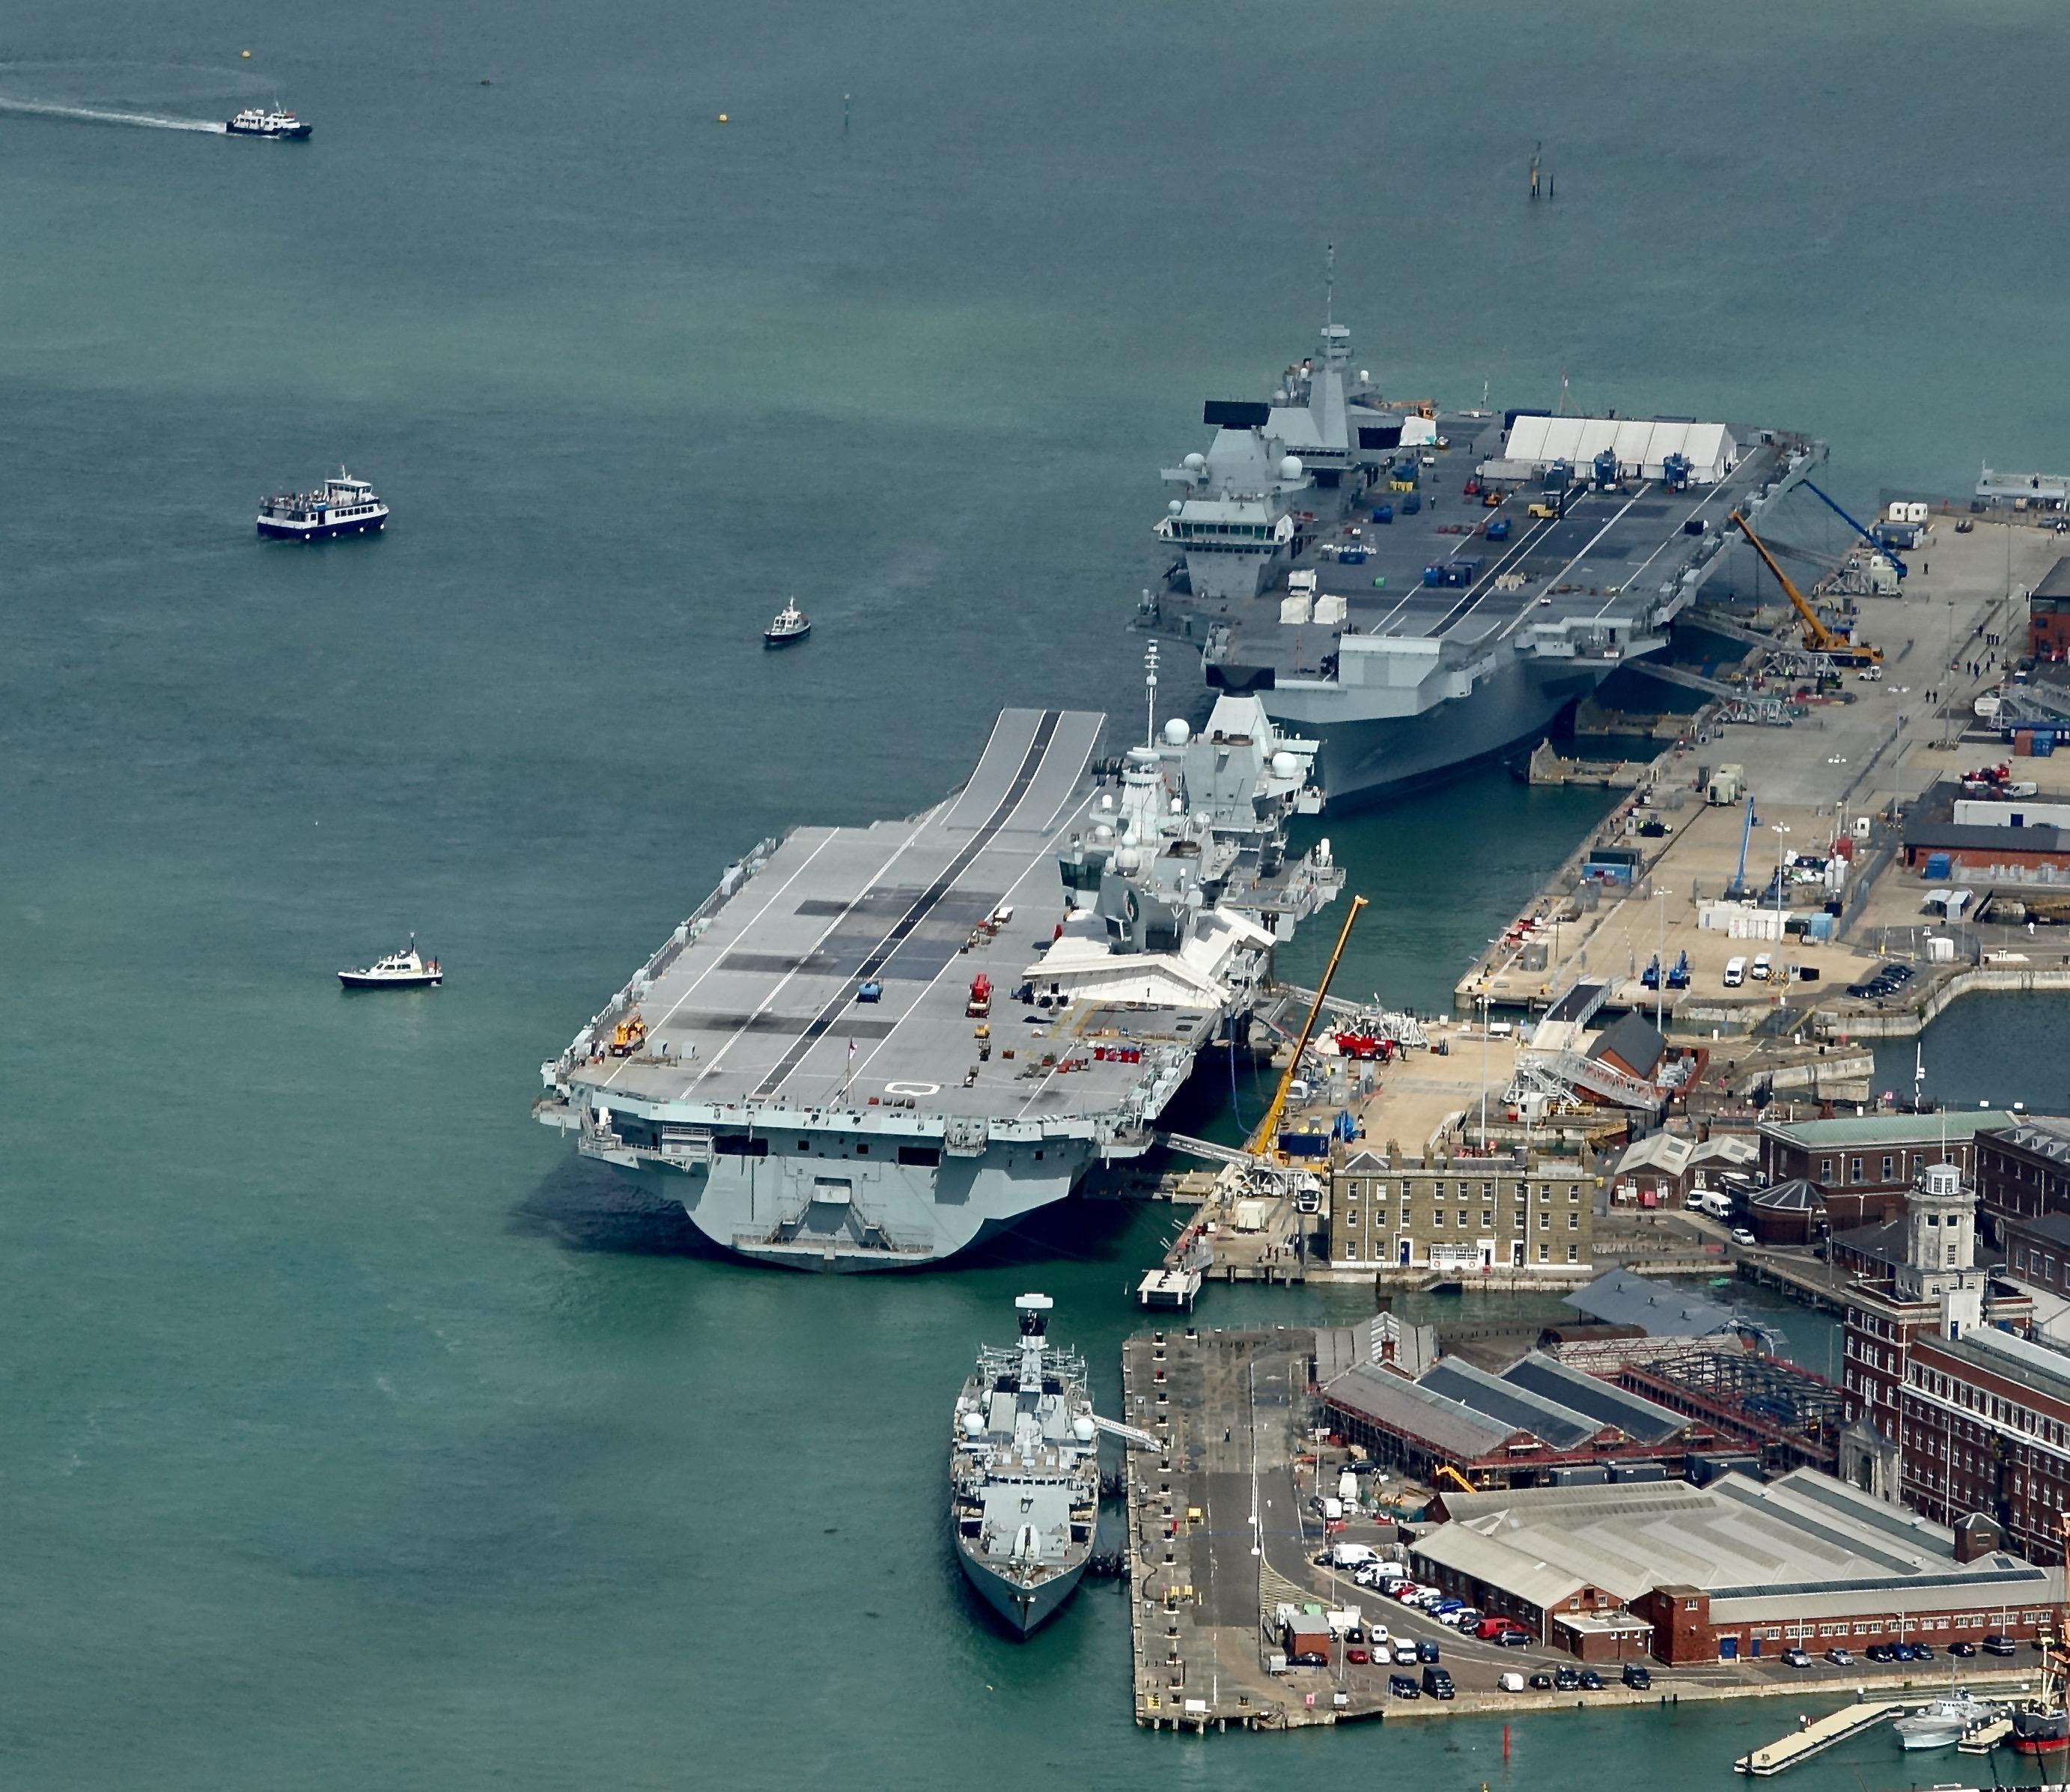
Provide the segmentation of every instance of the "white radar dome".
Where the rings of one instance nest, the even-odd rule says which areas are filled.
[[[1291,779],[1299,775],[1300,764],[1298,757],[1290,751],[1281,750],[1272,755],[1270,769],[1275,778],[1282,780]]]
[[[1205,468],[1206,464],[1205,455],[1195,451],[1185,456],[1182,464],[1189,471],[1198,472]]]
[[[1288,454],[1280,463],[1279,471],[1282,480],[1290,481],[1299,479],[1303,474],[1303,463],[1298,456]]]
[[[1110,824],[1103,821],[1098,824],[1093,830],[1093,837],[1095,841],[1103,844],[1111,842],[1115,837],[1114,830]]]
[[[1168,513],[1176,518],[1182,513],[1184,508],[1183,501],[1175,499],[1168,503]]]
[[[1175,717],[1167,721],[1163,731],[1164,739],[1168,746],[1183,747],[1189,742],[1192,734],[1189,724],[1182,718]]]
[[[975,1410],[964,1413],[962,1423],[966,1437],[976,1438],[983,1435],[986,1429],[985,1420],[981,1414]]]
[[[1116,870],[1124,876],[1131,875],[1140,870],[1141,854],[1133,845],[1124,845],[1117,852],[1115,861]]]
[[[1097,1432],[1097,1426],[1090,1417],[1082,1414],[1074,1419],[1073,1427],[1074,1435],[1081,1443],[1091,1442]]]

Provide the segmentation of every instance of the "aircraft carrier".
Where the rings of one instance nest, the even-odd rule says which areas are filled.
[[[1782,432],[1671,418],[1563,417],[1542,412],[1441,411],[1433,403],[1384,399],[1365,371],[1353,372],[1349,329],[1326,322],[1317,354],[1287,370],[1266,403],[1209,402],[1211,444],[1162,474],[1174,494],[1154,530],[1171,559],[1160,587],[1143,591],[1139,624],[1197,646],[1210,687],[1259,693],[1274,720],[1320,740],[1323,789],[1332,804],[1384,798],[1529,740],[1619,667],[1662,648],[1668,627],[1724,558],[1724,530],[1733,508],[1753,518],[1825,459],[1824,444]]]
[[[1254,698],[1225,696],[1197,733],[1177,718],[1116,759],[1094,759],[1105,718],[1094,713],[1015,709],[1001,714],[972,777],[959,792],[918,817],[854,827],[808,827],[756,848],[543,1071],[539,1119],[575,1134],[579,1150],[679,1202],[707,1238],[743,1257],[799,1268],[847,1271],[914,1266],[944,1258],[1067,1193],[1095,1163],[1139,1155],[1203,1048],[1242,1037],[1278,941],[1342,887],[1325,841],[1299,857],[1285,849],[1286,821],[1317,808],[1312,743],[1279,734]]]

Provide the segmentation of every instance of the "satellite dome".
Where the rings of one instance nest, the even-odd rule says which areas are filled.
[[[1279,473],[1282,481],[1295,481],[1303,477],[1303,464],[1298,456],[1289,454],[1280,462]]]
[[[986,1428],[985,1421],[982,1414],[976,1410],[970,1410],[963,1414],[962,1424],[965,1436],[975,1439],[983,1435]]]
[[[1189,724],[1182,718],[1174,717],[1167,721],[1163,731],[1164,739],[1168,746],[1182,747],[1187,744],[1192,737]]]
[[[1102,812],[1111,812],[1115,807],[1115,800],[1112,792],[1102,792],[1100,800],[1099,807]]]
[[[1090,1443],[1096,1435],[1097,1427],[1092,1417],[1081,1413],[1074,1421],[1073,1428],[1074,1435],[1081,1443]]]
[[[1185,468],[1197,473],[1204,469],[1206,464],[1205,456],[1197,451],[1185,455],[1183,464]]]
[[[1123,845],[1116,853],[1115,862],[1117,871],[1124,876],[1134,874],[1140,870],[1141,853],[1132,845]]]
[[[1175,517],[1180,515],[1184,509],[1183,501],[1175,499],[1168,503],[1168,513]]]
[[[1114,830],[1111,824],[1103,821],[1096,825],[1093,831],[1093,837],[1095,842],[1103,844],[1111,842],[1115,837]]]
[[[1300,766],[1298,757],[1290,751],[1281,750],[1272,755],[1270,768],[1273,776],[1282,780],[1291,779],[1299,775]]]

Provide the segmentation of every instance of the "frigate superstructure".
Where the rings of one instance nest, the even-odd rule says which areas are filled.
[[[1278,942],[1342,888],[1326,841],[1298,856],[1286,847],[1287,822],[1316,808],[1313,743],[1278,730],[1254,698],[1226,696],[1199,730],[1170,722],[1116,759],[1094,757],[1105,718],[1092,713],[1014,709],[1002,713],[972,777],[959,792],[919,816],[858,827],[807,827],[757,846],[543,1072],[538,1119],[575,1134],[579,1149],[678,1203],[713,1242],[763,1262],[834,1271],[910,1266],[946,1257],[1066,1195],[1094,1164],[1140,1156],[1204,1048],[1243,1039]]]
[[[1098,1432],[1082,1356],[1046,1341],[1051,1297],[1033,1292],[1017,1299],[1020,1336],[1015,1348],[984,1347],[955,1402],[949,1461],[949,1517],[958,1561],[972,1585],[1016,1634],[1024,1639],[1058,1610],[1081,1579],[1094,1545],[1099,1495]]]
[[[1385,399],[1367,371],[1352,371],[1350,330],[1332,320],[1322,329],[1319,354],[1288,369],[1267,403],[1209,402],[1211,445],[1162,473],[1173,494],[1154,530],[1170,562],[1160,586],[1142,595],[1140,625],[1197,647],[1210,687],[1258,693],[1274,721],[1321,741],[1323,788],[1333,804],[1382,797],[1528,740],[1618,668],[1664,647],[1667,628],[1724,558],[1724,526],[1734,508],[1752,518],[1824,459],[1825,445],[1784,432],[1672,418],[1568,417],[1532,411],[1442,411],[1432,402]]]

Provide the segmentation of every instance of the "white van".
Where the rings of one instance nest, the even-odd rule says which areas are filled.
[[[1728,988],[1740,987],[1745,983],[1748,963],[1744,957],[1736,956],[1729,959],[1724,971],[1723,981],[1724,987]]]
[[[1750,974],[1752,980],[1765,982],[1771,978],[1773,968],[1770,955],[1764,952],[1756,955],[1753,962]]]
[[[1719,1191],[1708,1191],[1700,1194],[1698,1201],[1699,1210],[1716,1219],[1723,1220],[1729,1217],[1733,1209],[1730,1197]]]

